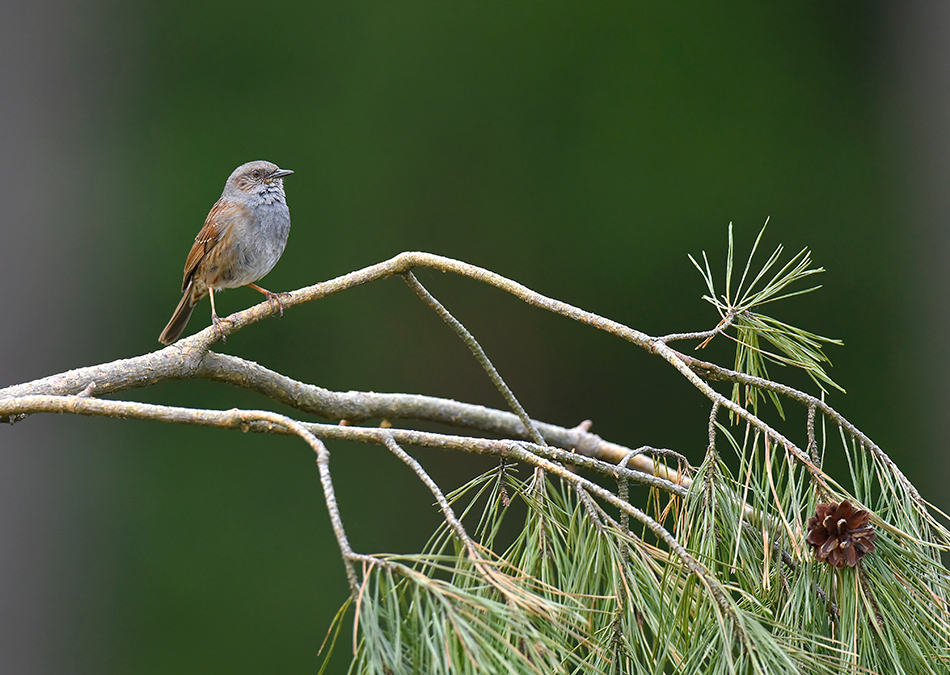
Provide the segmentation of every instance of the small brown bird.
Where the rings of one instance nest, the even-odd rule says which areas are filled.
[[[212,208],[186,259],[182,288],[183,296],[168,324],[159,337],[160,342],[167,345],[177,340],[186,326],[196,304],[206,295],[210,295],[213,324],[219,328],[221,322],[214,308],[214,291],[247,285],[264,294],[269,301],[276,301],[282,310],[278,296],[253,283],[262,278],[275,266],[285,248],[291,224],[282,179],[293,173],[267,161],[255,161],[241,165],[230,175],[220,198]]]

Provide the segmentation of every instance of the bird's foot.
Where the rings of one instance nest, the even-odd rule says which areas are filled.
[[[280,297],[287,294],[285,293],[273,293],[255,284],[252,283],[247,285],[263,294],[264,294],[269,304],[273,305],[274,303],[278,307],[281,318],[283,316],[284,308]]]
[[[217,330],[222,341],[226,343],[226,336],[224,330],[224,326],[226,322],[217,316],[215,312],[212,315],[212,322],[216,330]]]

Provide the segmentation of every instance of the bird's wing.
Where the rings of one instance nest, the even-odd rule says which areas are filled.
[[[199,232],[185,262],[182,290],[183,293],[197,267],[207,254],[219,242],[234,220],[245,215],[247,207],[242,204],[231,201],[229,203],[220,198],[211,209],[202,228]]]

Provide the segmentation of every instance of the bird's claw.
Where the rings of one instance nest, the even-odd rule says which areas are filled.
[[[218,332],[220,337],[222,341],[226,343],[226,336],[224,330],[225,319],[224,321],[215,314],[212,314],[212,321],[213,325]]]
[[[272,303],[276,303],[277,307],[278,307],[280,316],[283,317],[284,309],[280,296],[283,294],[270,292],[269,291],[264,294],[269,304]]]

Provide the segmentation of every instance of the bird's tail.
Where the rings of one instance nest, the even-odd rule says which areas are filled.
[[[176,341],[184,330],[200,297],[195,297],[193,282],[190,280],[185,289],[181,300],[175,310],[170,320],[160,335],[159,340],[162,344],[168,345]]]

